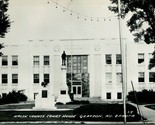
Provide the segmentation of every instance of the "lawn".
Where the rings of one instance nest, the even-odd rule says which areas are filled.
[[[10,104],[0,105],[0,111],[12,109],[31,109],[36,105],[33,103],[17,103],[13,104]],[[82,105],[80,104],[69,104],[67,105],[56,105],[57,109],[74,109]]]
[[[123,105],[121,104],[84,104],[86,105],[77,104],[57,105],[57,108],[59,109],[60,108],[64,110],[61,110],[37,110],[23,110],[26,109],[31,109],[35,106],[34,105],[33,103],[21,103],[17,104],[14,104],[0,105],[0,122],[4,121],[122,121],[124,116],[123,115]],[[140,116],[137,113],[137,109],[134,107],[130,105],[127,105],[127,117],[128,121],[138,121],[140,120]],[[21,110],[16,110],[16,109],[20,109]]]

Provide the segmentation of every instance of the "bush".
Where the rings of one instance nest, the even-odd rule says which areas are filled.
[[[123,113],[124,109],[123,111],[123,104],[88,104],[90,105],[86,105],[80,106],[80,107],[73,110],[73,114],[76,115],[75,119],[78,120],[96,121],[122,121],[124,120]],[[136,107],[133,106],[129,104],[127,104],[127,121],[137,121],[141,120],[141,117],[142,116],[138,115]]]
[[[61,102],[57,102],[56,105],[65,105]]]
[[[14,103],[18,103],[24,101],[28,100],[27,99],[27,95],[26,97],[21,91],[17,91],[17,92],[13,90],[13,91],[8,93],[5,97],[2,97],[1,102],[1,104],[5,104]]]
[[[139,103],[142,103],[140,104],[145,103],[143,104],[148,103],[155,103],[155,99],[154,101],[155,96],[155,92],[152,90],[145,90],[147,89],[140,91],[136,92],[138,91],[131,91],[129,92],[127,97],[129,101],[134,102],[132,103],[137,103],[136,100],[137,97],[138,104]],[[135,96],[135,94],[136,95],[136,99]]]
[[[71,104],[88,104],[91,103],[87,100],[85,100],[77,101],[79,100],[75,100],[73,101],[65,103],[68,105]]]

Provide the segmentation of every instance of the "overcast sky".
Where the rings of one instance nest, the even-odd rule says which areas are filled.
[[[111,4],[109,0],[10,0],[8,13],[12,22],[10,31],[7,34],[5,39],[0,39],[7,44],[22,43],[26,42],[29,40],[37,40],[42,39],[40,40],[67,39],[83,39],[83,38],[87,39],[91,38],[95,39],[106,38],[118,38],[118,19],[116,18],[114,13],[109,11],[107,7]],[[125,37],[132,41],[132,36],[126,26],[126,21],[123,21],[122,24],[123,33],[123,37]],[[58,5],[55,4],[58,3]]]

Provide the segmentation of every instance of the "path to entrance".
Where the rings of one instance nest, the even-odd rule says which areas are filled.
[[[147,118],[147,122],[154,123],[155,123],[155,110],[145,107],[147,105],[139,105],[140,111],[142,116],[146,118]],[[137,105],[132,103],[131,104],[137,107]]]

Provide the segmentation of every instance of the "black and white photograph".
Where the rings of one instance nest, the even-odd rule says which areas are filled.
[[[35,125],[68,124],[72,125],[85,124],[91,125],[102,124],[128,124],[132,125],[151,124],[155,124],[155,0],[0,0],[0,124],[7,125]]]

